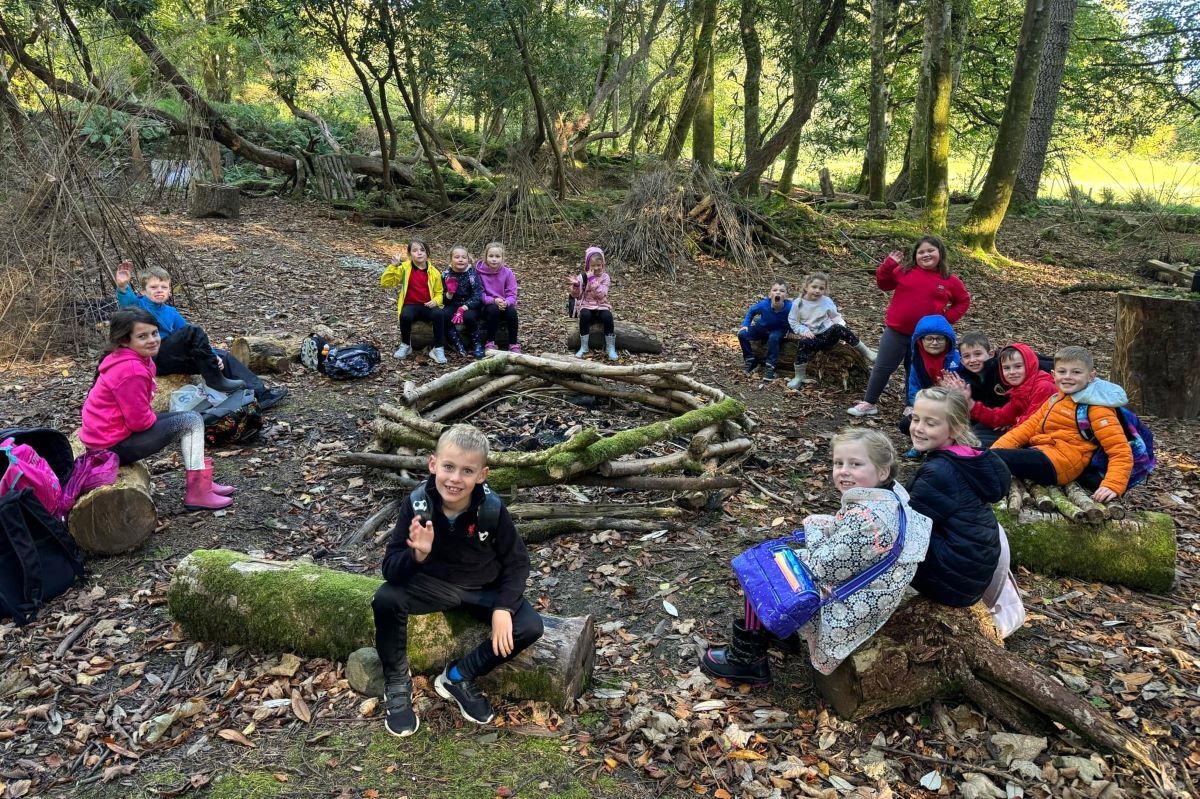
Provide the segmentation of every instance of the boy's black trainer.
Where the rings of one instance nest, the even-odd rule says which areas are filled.
[[[412,707],[411,688],[411,682],[397,682],[388,684],[385,689],[385,705],[386,713],[385,726],[389,733],[398,737],[408,737],[417,731],[419,727],[419,720]]]
[[[435,680],[435,689],[438,694],[445,699],[454,701],[458,706],[464,718],[477,724],[488,724],[494,717],[494,712],[487,699],[478,691],[470,680],[464,680],[457,682],[452,681],[447,674],[451,664],[447,664],[443,671]]]
[[[744,365],[744,370],[746,374],[752,374],[756,370],[759,365],[757,358],[746,358]]]

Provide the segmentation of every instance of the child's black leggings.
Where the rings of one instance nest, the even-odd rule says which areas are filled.
[[[442,307],[428,307],[422,304],[405,304],[402,309],[400,316],[401,340],[402,344],[410,344],[413,321],[430,321],[433,331],[433,347],[440,347],[444,346],[444,334],[445,318]]]
[[[839,341],[844,341],[851,347],[859,345],[859,339],[848,327],[841,325],[834,325],[824,331],[816,334],[811,338],[797,338],[797,352],[795,360],[796,365],[805,364],[817,352],[832,348]]]
[[[186,471],[203,469],[204,453],[204,424],[202,416],[196,412],[158,413],[156,422],[148,429],[134,433],[109,448],[118,456],[120,465],[127,465],[159,452],[175,441],[179,439]]]
[[[498,592],[493,589],[467,589],[428,575],[418,573],[409,578],[403,586],[385,582],[375,593],[372,604],[376,634],[376,646],[382,665],[385,682],[406,680],[410,677],[407,653],[408,617],[461,608],[483,622],[490,624],[492,613],[498,602]],[[457,660],[458,670],[467,680],[483,676],[536,642],[544,634],[543,619],[523,597],[512,618],[513,652],[507,657],[495,655],[489,635],[473,650]]]
[[[613,315],[610,310],[584,309],[579,310],[579,328],[581,337],[590,336],[591,326],[594,321],[598,321],[602,322],[604,335],[612,335],[615,330],[615,324]]]
[[[502,310],[494,304],[487,304],[483,306],[484,312],[484,325],[486,341],[495,341],[501,318],[505,321],[507,331],[509,347],[518,343],[518,316],[516,306],[510,305]]]

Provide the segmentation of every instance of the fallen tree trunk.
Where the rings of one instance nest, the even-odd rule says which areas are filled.
[[[375,577],[339,571],[297,561],[268,561],[225,550],[198,550],[182,560],[174,573],[168,594],[168,610],[191,639],[215,643],[248,645],[276,652],[289,652],[344,661],[356,650],[375,644],[371,599],[382,581]],[[594,659],[594,637],[592,616],[564,618],[543,615],[547,634],[532,647],[479,682],[486,689],[511,698],[551,702],[561,709],[581,694],[590,682]],[[491,632],[466,613],[416,615],[409,620],[409,660],[413,673],[434,674],[447,662],[471,650]]]
[[[1175,525],[1169,515],[1153,512],[1138,512],[1124,519],[1107,521],[1100,524],[1073,522],[1057,513],[1049,514],[1027,509],[1014,516],[1004,506],[996,505],[997,518],[1004,527],[1009,541],[1012,563],[1038,572],[1117,584],[1160,593],[1171,589],[1175,575],[1176,549]]]
[[[286,373],[291,369],[291,364],[298,361],[303,337],[290,335],[277,337],[263,336],[244,336],[235,338],[230,347],[230,353],[256,374],[270,373]]]
[[[663,346],[656,333],[646,327],[618,319],[614,325],[617,349],[637,354],[662,354]],[[606,345],[602,323],[595,322],[590,326],[589,339],[589,348],[596,351],[602,351]],[[568,350],[573,352],[578,350],[581,342],[578,319],[568,320],[567,345]]]
[[[1058,722],[1101,749],[1120,754],[1157,771],[1161,768],[1141,741],[1117,725],[1090,703],[1073,693],[1032,664],[1005,650],[986,609],[978,604],[970,608],[949,608],[919,597],[902,606],[882,628],[828,676],[813,673],[815,684],[824,699],[845,719],[855,721],[888,711],[917,706],[933,699],[965,693],[983,709],[1022,731],[1039,733],[1054,729],[1049,722]]]
[[[145,467],[139,462],[120,468],[116,481],[112,484],[94,489],[78,499],[68,518],[68,528],[75,541],[87,552],[98,555],[112,555],[131,551],[145,542],[157,527],[157,514],[151,495],[150,477]]]

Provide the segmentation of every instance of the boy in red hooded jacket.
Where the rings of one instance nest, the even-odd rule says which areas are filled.
[[[1000,381],[1006,390],[1008,401],[999,408],[991,408],[980,402],[971,401],[970,414],[976,432],[989,447],[1005,431],[1021,423],[1031,416],[1045,400],[1057,392],[1053,376],[1040,370],[1038,356],[1032,348],[1023,343],[1014,343],[1003,348],[997,357],[1000,367]]]

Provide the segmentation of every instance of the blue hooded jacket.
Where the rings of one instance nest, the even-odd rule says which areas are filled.
[[[911,341],[911,363],[907,383],[907,405],[913,406],[917,392],[922,389],[931,387],[933,383],[926,369],[918,349],[921,337],[932,334],[939,334],[947,337],[948,341],[946,353],[943,362],[944,372],[962,373],[963,369],[958,351],[956,335],[950,322],[943,315],[930,315],[922,318],[915,326]]]
[[[188,324],[175,307],[166,303],[155,303],[146,296],[136,294],[130,286],[125,286],[123,290],[118,290],[116,295],[118,304],[121,308],[134,306],[142,308],[154,316],[158,323],[160,335],[163,339]]]

